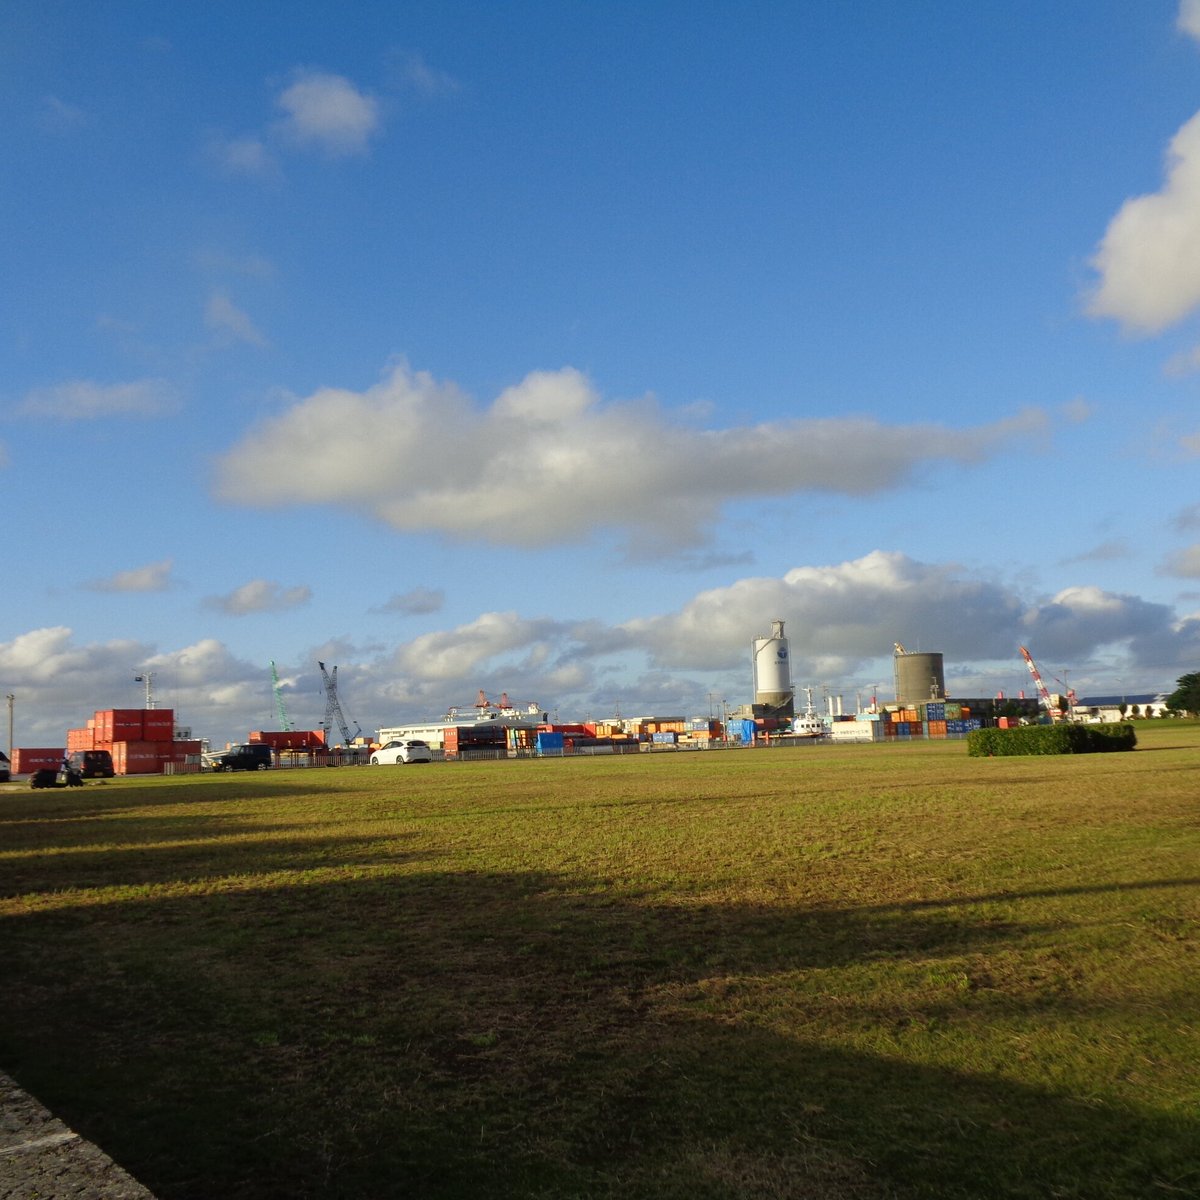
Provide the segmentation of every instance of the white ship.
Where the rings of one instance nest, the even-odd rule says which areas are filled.
[[[807,700],[805,712],[795,717],[790,731],[793,736],[800,737],[825,737],[829,731],[824,721],[815,713],[812,697],[812,688],[808,686],[805,690]]]

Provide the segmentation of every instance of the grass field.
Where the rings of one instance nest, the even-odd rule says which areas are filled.
[[[0,1066],[167,1200],[330,1197],[679,1198],[1075,1197],[1086,1200],[1200,1195],[1200,726],[1166,721],[1140,724],[1134,753],[1045,759],[969,759],[961,742],[332,770],[93,783],[80,790],[0,793]]]

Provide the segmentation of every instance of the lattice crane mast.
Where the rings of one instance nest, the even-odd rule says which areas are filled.
[[[1063,715],[1060,709],[1055,705],[1036,665],[1028,650],[1023,645],[1019,649],[1034,681],[1040,698],[1045,707],[1052,722],[1058,722]]]
[[[344,745],[350,745],[357,734],[361,732],[361,727],[355,722],[355,734],[351,733],[337,695],[337,665],[333,667],[331,672],[326,670],[324,662],[318,662],[322,677],[326,698],[326,708],[322,725],[327,745],[329,740],[329,735],[335,719],[341,732]]]
[[[275,662],[271,660],[270,664],[272,681],[272,688],[276,709],[281,731],[292,732],[293,726],[288,715]]]

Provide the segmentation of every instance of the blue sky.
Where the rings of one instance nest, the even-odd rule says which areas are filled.
[[[80,4],[10,0],[0,11],[0,279],[0,482],[5,508],[0,688],[16,696],[16,744],[53,744],[95,709],[140,704],[137,670],[153,670],[158,700],[215,743],[275,724],[269,663],[276,662],[295,723],[318,725],[324,709],[317,659],[338,664],[343,707],[365,731],[471,704],[480,688],[572,717],[639,712],[690,714],[750,700],[750,642],[786,620],[796,683],[847,695],[890,679],[892,643],[945,653],[948,689],[961,696],[1030,688],[1017,646],[1082,692],[1157,691],[1200,665],[1200,319],[1200,2],[656,4]]]

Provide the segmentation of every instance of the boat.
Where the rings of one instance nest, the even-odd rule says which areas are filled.
[[[825,723],[815,712],[812,697],[812,688],[808,686],[805,690],[807,700],[805,712],[795,717],[792,723],[790,732],[792,736],[801,737],[817,738],[826,736],[829,731]]]

